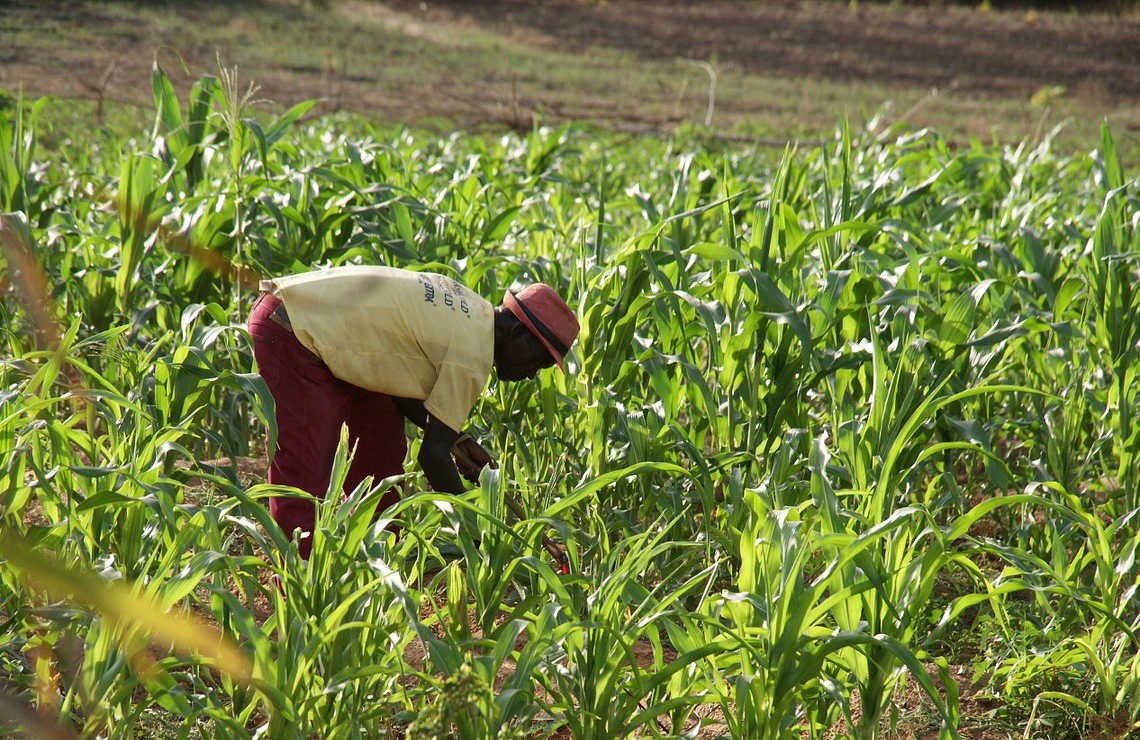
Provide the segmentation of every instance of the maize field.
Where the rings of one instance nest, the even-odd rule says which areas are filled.
[[[18,100],[0,112],[0,330],[0,734],[44,738],[360,738],[789,739],[921,737],[1124,737],[1140,724],[1140,377],[1140,183],[1125,172],[1108,128],[1090,151],[1056,152],[1052,136],[1020,144],[959,143],[903,124],[840,125],[824,145],[780,150],[712,143],[693,130],[664,141],[566,126],[516,133],[434,135],[345,116],[307,118],[308,103],[271,116],[227,73],[202,78],[182,97],[155,65],[153,125],[130,136],[50,122],[51,99]],[[307,563],[267,513],[267,496],[291,494],[264,484],[265,433],[274,434],[272,398],[256,373],[245,322],[259,278],[342,264],[390,265],[450,274],[496,304],[506,290],[541,280],[565,295],[583,325],[564,374],[549,370],[532,384],[489,384],[468,428],[499,460],[464,497],[431,492],[417,466],[414,434],[398,506],[375,510],[392,478],[340,495],[350,450],[342,444]],[[566,551],[566,573],[541,546],[544,534]]]

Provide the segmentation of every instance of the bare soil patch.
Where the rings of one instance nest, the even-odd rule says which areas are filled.
[[[982,12],[962,7],[890,7],[872,4],[825,2],[742,2],[731,0],[616,0],[592,4],[577,0],[431,0],[396,0],[388,4],[413,13],[417,8],[427,23],[464,18],[502,33],[517,33],[521,28],[540,34],[545,43],[577,51],[609,46],[649,59],[712,59],[754,74],[775,77],[804,77],[843,82],[874,82],[897,86],[949,88],[981,95],[1030,96],[1044,86],[1065,86],[1069,92],[1113,100],[1130,100],[1140,96],[1140,16],[1124,14],[1076,14],[1031,10]]]
[[[300,0],[264,0],[236,5],[204,0],[183,3],[71,0],[48,4],[14,0],[0,7],[0,88],[33,96],[50,95],[151,105],[150,70],[156,57],[181,92],[201,74],[218,74],[218,58],[261,86],[257,96],[282,108],[310,98],[323,101],[314,113],[349,109],[396,121],[446,121],[449,127],[469,128],[486,122],[528,129],[536,112],[544,119],[663,125],[704,120],[709,78],[697,64],[709,63],[719,77],[715,91],[718,128],[761,121],[761,130],[830,129],[837,115],[873,109],[890,97],[906,108],[936,89],[948,107],[929,106],[919,124],[965,130],[983,136],[999,125],[1032,132],[1042,114],[1028,103],[1038,91],[1051,91],[1071,102],[1058,115],[1089,119],[1093,128],[1108,116],[1121,128],[1140,128],[1140,10],[1072,13],[1028,9],[982,12],[964,6],[890,6],[876,3],[755,0],[483,0],[334,0],[316,5]]]

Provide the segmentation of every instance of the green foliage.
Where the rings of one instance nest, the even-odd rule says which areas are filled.
[[[828,146],[775,157],[753,149],[718,151],[693,141],[616,140],[571,125],[493,139],[457,134],[441,139],[346,119],[305,120],[306,103],[269,122],[251,119],[232,70],[198,81],[183,102],[157,64],[152,77],[156,113],[150,134],[41,162],[35,144],[43,101],[0,111],[0,203],[4,210],[1,324],[8,340],[0,352],[0,537],[19,537],[64,582],[122,581],[131,601],[113,603],[36,581],[28,559],[6,549],[0,565],[0,661],[6,676],[0,708],[34,706],[76,737],[134,738],[154,715],[183,737],[576,737],[690,737],[712,725],[729,738],[821,737],[842,719],[853,738],[888,732],[900,681],[913,681],[930,700],[945,737],[956,737],[960,709],[947,642],[968,628],[980,651],[971,667],[1028,731],[1075,716],[1128,724],[1140,718],[1140,617],[1136,593],[1140,448],[1136,370],[1140,343],[1140,205],[1107,133],[1091,159],[1058,158],[1049,148],[952,147],[935,132],[895,127],[873,138],[841,126]],[[341,497],[350,451],[341,445],[307,563],[265,510],[268,495],[308,495],[240,481],[228,460],[259,454],[274,413],[242,327],[257,276],[363,262],[453,273],[489,299],[538,279],[565,294],[583,323],[565,374],[549,373],[529,387],[492,383],[471,424],[501,461],[465,496],[436,495],[412,469],[399,505],[376,511],[393,480],[368,482]],[[206,618],[238,645],[252,672],[221,671],[199,636],[182,645],[160,636],[140,650],[153,623],[125,621],[123,603]],[[540,543],[544,532],[565,546],[572,573],[559,574]],[[521,503],[521,518],[508,515],[507,494]]]

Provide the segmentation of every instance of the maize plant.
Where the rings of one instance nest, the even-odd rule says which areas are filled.
[[[156,64],[153,127],[93,139],[78,128],[60,150],[42,135],[51,101],[21,102],[0,114],[0,545],[0,726],[5,734],[69,738],[797,738],[898,736],[916,709],[900,700],[909,684],[927,707],[917,731],[952,738],[986,720],[1029,736],[1074,737],[1140,722],[1140,602],[1136,590],[1140,419],[1136,377],[1140,344],[1140,188],[1121,163],[1108,128],[1086,155],[1054,151],[1052,136],[1036,144],[952,146],[936,132],[900,124],[871,135],[841,122],[830,142],[806,149],[723,148],[680,134],[668,141],[610,136],[572,124],[501,136],[435,135],[348,117],[304,118],[310,103],[270,116],[229,69],[195,83],[184,101]],[[583,325],[566,370],[525,389],[490,381],[469,429],[495,451],[499,465],[463,496],[432,493],[408,450],[407,474],[341,491],[353,450],[341,444],[306,559],[267,513],[268,496],[312,496],[263,482],[276,419],[243,326],[261,277],[352,263],[412,267],[450,274],[492,301],[518,285],[542,280],[565,295]],[[961,688],[993,698],[987,718],[972,714]],[[400,502],[381,510],[382,495],[399,484]]]

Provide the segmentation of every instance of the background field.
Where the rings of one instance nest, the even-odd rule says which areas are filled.
[[[678,124],[704,124],[709,116],[710,69],[716,75],[711,125],[719,133],[812,140],[829,134],[839,116],[848,116],[857,128],[886,107],[884,119],[932,126],[961,144],[971,135],[1006,142],[1039,137],[1061,121],[1071,121],[1061,141],[1089,145],[1106,119],[1118,133],[1120,150],[1128,157],[1140,126],[1140,22],[1133,3],[1074,6],[1060,3],[997,12],[971,6],[831,3],[579,1],[525,2],[332,2],[315,6],[288,0],[261,0],[233,6],[211,2],[14,2],[0,9],[0,89],[147,104],[150,64],[157,54],[181,93],[200,75],[217,73],[217,54],[261,85],[261,96],[283,109],[308,98],[323,100],[317,111],[354,110],[444,130],[493,124],[528,130],[536,112],[545,122],[592,121],[614,127],[670,131]]]
[[[1140,185],[1135,178],[1136,18],[1126,9],[1055,13],[885,6],[645,3],[250,4],[235,14],[213,4],[74,3],[3,8],[0,119],[0,332],[0,732],[22,725],[33,737],[512,738],[1134,737],[1140,715],[1140,601],[1137,596],[1140,306]],[[258,276],[349,263],[386,264],[451,273],[494,302],[509,288],[544,280],[568,297],[584,325],[565,374],[548,373],[529,386],[490,385],[470,427],[502,463],[464,498],[433,495],[411,463],[399,507],[373,511],[388,482],[339,495],[340,458],[308,565],[265,514],[263,433],[272,431],[272,404],[254,370],[244,325]],[[567,551],[566,574],[539,544],[544,532]],[[915,23],[940,29],[903,57]],[[772,28],[782,53],[763,56],[761,27]],[[904,78],[905,67],[940,89],[935,97]],[[918,56],[937,39],[945,48],[931,68]],[[992,56],[954,51],[991,38]],[[524,522],[507,514],[506,493],[522,502]],[[710,68],[718,83],[708,126]],[[847,36],[867,28],[864,51]]]

